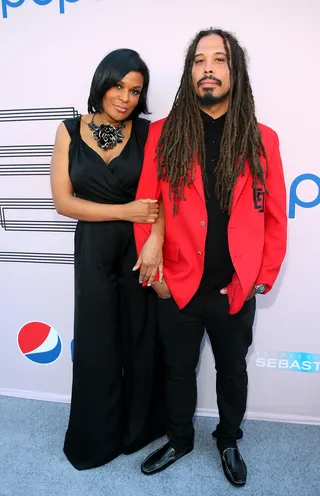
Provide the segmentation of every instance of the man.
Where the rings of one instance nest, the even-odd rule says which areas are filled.
[[[180,86],[168,119],[152,123],[145,151],[145,158],[137,198],[151,198],[162,199],[165,215],[166,231],[163,249],[164,265],[164,281],[153,285],[159,296],[160,332],[166,370],[167,432],[169,442],[149,456],[142,464],[143,473],[152,474],[164,469],[193,449],[194,431],[192,421],[196,405],[196,367],[198,362],[200,345],[205,328],[210,338],[217,371],[216,387],[220,421],[212,436],[216,438],[225,475],[232,484],[240,486],[246,483],[246,466],[237,447],[237,440],[243,436],[240,427],[246,408],[247,387],[246,355],[252,340],[252,329],[255,313],[255,295],[269,292],[278,275],[286,250],[286,193],[277,134],[273,130],[257,123],[253,97],[243,49],[230,33],[220,30],[211,29],[198,33],[189,47]],[[135,226],[137,248],[139,253],[150,232],[150,226],[139,224]]]

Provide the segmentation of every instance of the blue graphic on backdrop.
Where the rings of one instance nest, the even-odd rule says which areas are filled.
[[[19,0],[15,1],[9,0],[1,0],[2,6],[2,17],[4,18],[8,18],[8,7],[13,8],[17,8],[21,6],[25,1],[26,0]],[[58,0],[60,14],[64,14],[65,12],[65,3],[74,3],[80,0]],[[54,0],[32,0],[34,3],[40,6],[45,6],[52,2]]]
[[[262,368],[271,368],[297,372],[320,373],[320,354],[300,352],[271,352],[259,353],[258,351],[256,361],[256,366]]]
[[[298,175],[292,183],[290,188],[289,203],[289,218],[295,218],[296,209],[296,205],[303,208],[312,208],[320,204],[320,177],[314,174],[308,173]],[[305,201],[301,200],[297,195],[297,187],[304,181],[311,181],[315,183],[318,188],[318,192],[316,198]]]

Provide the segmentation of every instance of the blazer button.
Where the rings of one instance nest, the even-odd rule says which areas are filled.
[[[203,253],[200,251],[197,252],[198,255],[202,255]]]
[[[205,221],[201,221],[200,224],[203,228],[204,227],[206,226],[206,222]]]

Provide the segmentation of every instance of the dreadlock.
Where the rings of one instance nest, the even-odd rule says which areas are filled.
[[[219,35],[223,40],[227,56],[227,61],[230,73],[230,81],[229,104],[221,144],[219,162],[216,169],[216,192],[223,212],[230,212],[234,186],[240,174],[244,174],[245,164],[247,159],[253,180],[253,186],[254,192],[260,182],[266,189],[265,174],[260,159],[261,154],[267,161],[266,154],[255,114],[255,104],[247,68],[245,53],[234,36],[223,30],[210,28],[199,32],[192,41],[188,49],[180,85],[175,98],[173,106],[164,124],[157,149],[158,171],[158,178],[170,182],[170,196],[174,201],[173,212],[177,213],[179,201],[184,199],[184,188],[192,183],[195,177],[197,159],[201,167],[204,184],[208,183],[205,168],[204,132],[197,95],[194,89],[192,78],[192,69],[196,48],[199,42],[203,37],[214,34]]]

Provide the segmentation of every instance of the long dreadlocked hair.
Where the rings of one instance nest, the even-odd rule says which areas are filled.
[[[174,199],[173,213],[177,213],[179,201],[184,199],[184,188],[192,183],[195,177],[197,159],[201,167],[204,184],[208,183],[205,168],[204,132],[197,95],[192,80],[192,68],[197,45],[203,37],[214,34],[219,35],[223,40],[227,56],[227,61],[230,73],[230,81],[229,104],[221,144],[219,162],[216,169],[216,193],[220,202],[222,211],[230,212],[234,186],[240,174],[244,174],[245,164],[247,159],[253,180],[253,186],[254,192],[260,182],[267,192],[264,171],[260,159],[261,155],[267,160],[266,154],[255,114],[255,104],[247,68],[245,53],[234,36],[223,30],[210,28],[199,32],[189,46],[179,88],[176,95],[173,106],[164,124],[157,148],[158,172],[159,179],[166,180],[170,183],[170,197]]]

